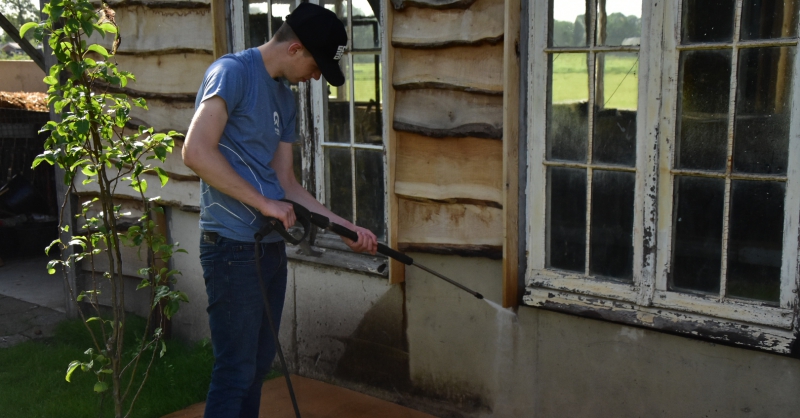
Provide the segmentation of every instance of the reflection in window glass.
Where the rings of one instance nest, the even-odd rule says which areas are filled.
[[[355,115],[355,142],[360,143],[368,143],[378,145],[382,144],[382,133],[381,76],[380,55],[373,54],[365,55],[354,55],[354,77],[355,99],[354,107]]]
[[[597,163],[616,164],[632,167],[635,163],[636,143],[636,121],[638,97],[638,53],[599,53],[597,57],[597,74],[595,127],[593,142],[593,161]]]
[[[670,279],[670,290],[681,290],[708,293],[718,293],[720,289],[720,279],[724,193],[725,180],[721,179],[683,176],[679,176],[675,178],[674,197],[672,269]]]
[[[683,4],[682,33],[682,43],[715,42],[731,42],[733,37],[735,0],[684,0]]]
[[[734,172],[770,174],[783,174],[787,172],[790,113],[791,109],[791,97],[788,92],[791,85],[792,64],[795,48],[783,47],[744,49],[740,51],[739,68],[739,84],[737,89],[736,120],[734,134]]]
[[[593,174],[591,223],[590,274],[631,282],[633,277],[633,230],[635,173],[595,170]]]
[[[353,222],[352,193],[353,192],[350,148],[327,148],[325,152],[326,156],[325,166],[326,168],[326,194],[328,198],[327,205],[330,210],[345,219],[349,221]]]
[[[295,2],[288,0],[258,0],[245,3],[247,14],[245,21],[245,33],[250,35],[245,37],[246,48],[257,47],[267,42],[281,26],[284,21],[286,16],[295,8]]]
[[[741,40],[747,40],[785,38],[797,37],[798,0],[744,0],[742,10],[742,17]]]
[[[354,50],[380,48],[381,44],[381,31],[379,25],[380,9],[381,1],[353,0],[353,23],[352,44]]]
[[[349,143],[351,130],[350,121],[350,92],[351,76],[349,62],[349,58],[346,54],[339,62],[345,77],[345,82],[341,87],[336,87],[326,83],[325,85],[329,91],[327,111],[327,122],[326,127],[327,133],[325,141],[330,142]]]
[[[549,111],[547,131],[547,159],[581,162],[585,162],[587,157],[588,117],[588,77],[587,60],[588,54],[582,53],[559,53],[551,55],[552,85],[548,93],[549,99],[548,107]]]
[[[547,267],[574,271],[583,273],[585,269],[586,245],[586,170],[558,167],[549,167],[548,172],[548,230]]]
[[[374,232],[380,241],[385,240],[384,201],[385,197],[384,188],[384,174],[383,170],[384,164],[382,151],[356,149],[355,153],[356,165],[356,219],[357,224]]]
[[[641,34],[641,0],[607,0],[604,2],[597,1],[597,22],[596,26],[597,45],[620,46],[639,45]]]
[[[732,181],[732,188],[729,241],[728,248],[728,266],[727,295],[778,303],[780,292],[780,279],[784,210],[785,182]]]
[[[676,158],[676,167],[683,169],[700,169],[722,171],[726,170],[728,136],[729,102],[731,63],[731,50],[714,50],[710,51],[681,51],[679,72],[680,92],[678,106],[678,116]]]

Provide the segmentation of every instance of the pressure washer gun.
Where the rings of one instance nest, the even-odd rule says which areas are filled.
[[[336,234],[347,238],[353,241],[358,241],[358,236],[356,232],[333,222],[327,216],[312,212],[303,206],[287,199],[282,200],[293,205],[295,214],[297,219],[303,227],[303,234],[301,238],[294,236],[284,229],[282,222],[275,218],[268,218],[268,222],[259,231],[256,235],[257,243],[271,231],[274,230],[290,243],[296,245],[308,237],[310,230],[310,223],[322,229],[331,231]],[[479,299],[484,299],[483,295],[462,285],[459,283],[414,261],[411,257],[393,249],[382,243],[378,243],[377,251],[404,264],[415,266],[469,293]]]

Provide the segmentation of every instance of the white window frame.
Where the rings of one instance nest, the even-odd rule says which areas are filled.
[[[528,52],[527,121],[528,164],[527,183],[527,260],[525,304],[678,333],[785,354],[792,354],[798,328],[798,240],[800,236],[800,155],[800,58],[796,38],[787,43],[796,47],[793,68],[791,120],[783,237],[780,303],[776,306],[769,306],[763,302],[667,291],[667,278],[671,259],[673,179],[673,155],[678,95],[678,63],[680,47],[681,0],[642,1],[642,44],[639,51],[639,97],[637,113],[637,144],[633,239],[634,253],[633,280],[630,284],[597,279],[580,274],[546,268],[546,242],[547,208],[545,144],[548,66],[547,48],[550,11],[554,0],[530,0]],[[737,49],[742,0],[738,0],[736,11],[736,24],[733,47]],[[730,112],[736,99],[735,84],[731,83]],[[737,79],[736,68],[738,55],[732,61],[733,78]],[[763,46],[777,43],[773,40],[762,42]],[[575,49],[588,52],[590,47]],[[724,223],[727,231],[727,210]]]
[[[326,141],[327,101],[328,83],[322,78],[318,80],[312,80],[298,84],[299,100],[297,112],[300,130],[297,134],[299,138],[311,138],[310,144],[304,143],[302,149],[302,170],[314,177],[299,179],[307,190],[311,184],[316,193],[315,197],[323,204],[328,203],[325,158],[325,148],[349,148],[351,156],[351,178],[353,182],[352,198],[353,212],[357,224],[355,176],[356,176],[355,151],[359,149],[382,151],[384,176],[384,225],[388,228],[387,216],[388,198],[388,170],[385,150],[389,124],[387,112],[382,113],[383,145],[361,144],[355,142],[354,118],[350,117],[350,142],[344,143]],[[313,248],[305,247],[287,247],[287,255],[292,258],[365,272],[387,277],[386,258],[381,255],[374,256],[352,253],[335,234],[324,232],[312,238],[314,242]],[[381,46],[373,51],[358,51],[354,54],[381,54],[382,104],[385,110],[385,100],[388,95],[389,83],[385,82],[388,65],[387,49],[388,41],[385,31],[385,17],[390,3],[386,0],[381,0],[381,15],[376,17],[380,20]],[[234,53],[245,49],[244,0],[231,0],[230,5],[231,18],[232,44]],[[341,60],[348,60],[350,74],[344,75],[349,82],[350,114],[354,113],[355,84],[353,80],[353,52],[351,39]],[[347,0],[348,33],[352,34],[352,0]],[[319,0],[310,0],[309,3],[320,4]],[[271,11],[272,0],[261,0],[269,2]],[[297,0],[294,4],[298,5],[302,2]]]

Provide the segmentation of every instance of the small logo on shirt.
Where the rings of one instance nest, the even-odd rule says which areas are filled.
[[[275,131],[276,135],[280,136],[280,120],[279,115],[277,111],[275,111],[273,117],[275,127]]]
[[[339,60],[342,56],[345,51],[346,47],[346,45],[340,45],[342,46],[338,46],[337,51],[333,59],[335,60]]]

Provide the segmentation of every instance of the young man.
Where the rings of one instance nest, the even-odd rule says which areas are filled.
[[[286,285],[287,265],[284,242],[274,231],[261,242],[263,258],[254,261],[254,235],[269,217],[278,218],[287,229],[295,223],[294,207],[279,200],[285,197],[356,231],[359,238],[357,243],[344,239],[353,251],[375,253],[378,244],[374,234],[333,214],[303,189],[294,176],[292,146],[295,139],[295,104],[291,91],[277,79],[282,78],[294,83],[320,78],[321,73],[332,85],[341,86],[345,80],[338,64],[347,43],[346,30],[334,13],[314,4],[302,3],[287,18],[285,23],[267,44],[218,59],[207,71],[196,100],[196,110],[183,147],[183,162],[201,177],[200,257],[208,298],[208,311],[215,360],[205,413],[206,418],[258,417],[261,384],[277,352],[265,314],[255,263],[260,263],[272,315],[279,327]]]

